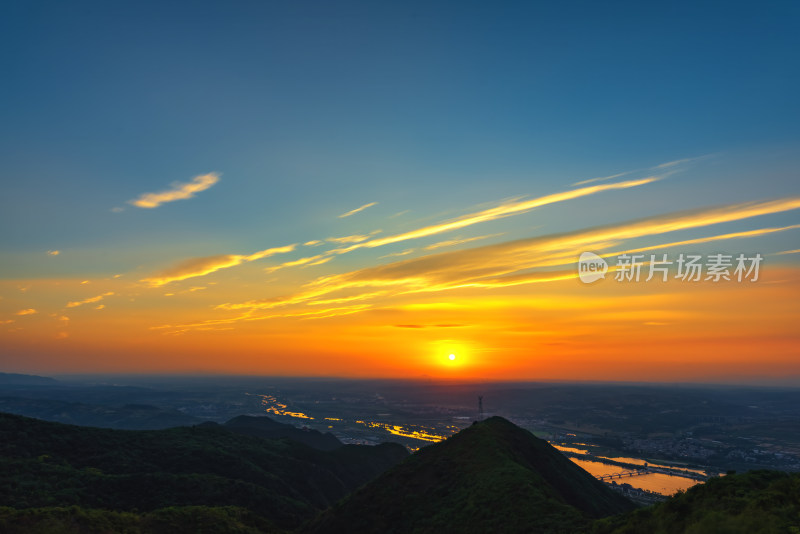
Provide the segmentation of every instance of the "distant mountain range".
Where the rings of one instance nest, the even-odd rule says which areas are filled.
[[[55,385],[59,383],[56,379],[34,375],[7,373],[0,372],[0,385]]]
[[[140,388],[109,386],[80,387],[48,377],[0,372],[0,411],[51,421],[84,426],[137,430],[160,429],[199,424],[205,421],[176,410],[162,408],[140,401],[141,393],[148,390]]]
[[[126,404],[122,406],[111,406],[78,402],[72,402],[54,399],[0,396],[0,411],[56,422],[85,426],[137,430],[160,429],[194,425],[203,421],[175,410],[168,410],[145,404]]]
[[[661,534],[726,532],[754,534],[800,531],[800,474],[765,471],[725,476],[694,487],[655,506],[640,509],[592,477],[543,440],[497,416],[475,424],[448,439],[410,454],[401,446],[387,443],[376,446],[335,445],[327,435],[296,429],[293,437],[278,435],[289,430],[265,417],[235,418],[223,425],[211,424],[152,431],[132,431],[79,427],[0,413],[0,530],[10,534],[57,532],[89,534],[111,532],[173,534],[204,532],[335,534],[405,533],[424,534],[514,533]],[[301,434],[333,449],[321,450],[293,439]]]

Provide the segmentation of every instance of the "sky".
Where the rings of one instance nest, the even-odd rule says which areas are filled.
[[[6,3],[0,22],[0,179],[0,371],[46,374],[97,373],[196,373],[364,377],[768,383],[800,384],[800,106],[800,6],[795,2],[309,2],[31,2]],[[590,251],[605,275],[589,283],[578,257]]]

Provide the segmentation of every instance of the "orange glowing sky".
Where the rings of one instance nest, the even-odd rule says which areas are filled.
[[[710,13],[687,20],[643,12],[596,22],[558,9],[541,14],[521,5],[492,13],[465,6],[453,22],[447,9],[432,7],[417,20],[356,3],[324,16],[296,7],[215,7],[171,19],[168,13],[132,14],[110,5],[89,14],[40,12],[20,7],[5,34],[11,113],[1,126],[0,170],[4,178],[0,279],[0,371],[39,373],[136,372],[515,379],[771,382],[800,383],[800,199],[797,76],[782,67],[798,49],[780,40],[796,38],[779,12],[729,14],[770,34],[770,40],[747,41]],[[682,281],[673,263],[665,280],[616,281],[618,256],[624,253],[677,260],[680,255],[761,257],[757,280],[719,280]],[[587,285],[578,279],[578,257],[589,250],[612,264],[605,278]],[[645,20],[654,38],[636,33]]]

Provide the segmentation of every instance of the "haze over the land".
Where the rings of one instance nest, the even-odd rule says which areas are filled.
[[[557,4],[510,2],[500,6],[474,2],[185,4],[44,2],[9,4],[0,23],[4,113],[0,126],[0,225],[0,371],[33,373],[150,372],[403,377],[800,383],[800,307],[798,137],[798,5],[791,3],[705,5]],[[604,281],[579,282],[576,261],[587,250],[604,257],[611,266]],[[642,255],[641,280],[616,281],[618,255]],[[677,277],[680,256],[700,255],[704,269],[698,281]],[[715,254],[729,255],[728,279],[706,279]],[[648,281],[650,254],[674,263]],[[735,271],[740,254],[749,268],[760,257],[759,270]]]

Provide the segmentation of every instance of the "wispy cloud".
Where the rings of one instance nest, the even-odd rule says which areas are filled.
[[[674,167],[680,165],[694,161],[700,160],[709,157],[708,155],[704,156],[700,156],[691,158],[685,158],[671,161],[654,166],[653,169],[662,169]]]
[[[353,215],[378,204],[377,202],[371,202],[349,211],[338,216],[338,218],[345,218]]]
[[[714,236],[672,242],[633,249],[628,249],[623,252],[630,254],[650,250],[655,250],[667,248],[673,248],[681,246],[707,243],[715,241],[756,237],[800,228],[800,225],[789,225],[791,226],[763,228],[754,230],[730,233],[722,234]],[[610,255],[616,255],[615,252]]]
[[[20,310],[14,315],[21,316],[32,315],[37,313],[37,310],[33,308],[31,308],[27,309]]]
[[[323,264],[333,259],[333,257],[326,254],[320,254],[313,256],[300,258],[295,260],[291,260],[280,264],[265,268],[265,273],[271,273],[281,269],[299,266],[313,266]]]
[[[635,171],[629,171],[602,177],[598,177],[585,180],[577,182],[572,184],[572,186],[579,186],[602,181],[606,181],[618,178],[624,176],[629,175]]]
[[[524,201],[515,200],[452,220],[383,238],[371,238],[381,230],[372,231],[367,235],[357,235],[328,238],[328,241],[347,246],[330,250],[318,255],[290,261],[266,268],[266,272],[273,272],[284,268],[307,265],[312,266],[328,262],[335,256],[363,248],[374,248],[386,245],[434,235],[484,222],[527,212],[537,207],[591,195],[605,191],[630,188],[658,181],[660,177],[652,176],[646,178],[618,183],[599,185],[558,193]],[[185,260],[170,268],[142,280],[153,286],[160,286],[171,282],[204,275],[227,268],[275,254],[293,251],[297,245],[267,249],[247,256],[226,254]],[[317,245],[317,240],[305,242],[307,246]]]
[[[197,193],[208,189],[214,185],[219,181],[219,175],[215,173],[210,173],[194,177],[191,181],[184,183],[174,182],[171,189],[155,193],[146,193],[135,199],[129,201],[128,203],[139,208],[155,208],[160,206],[165,203],[191,198]]]
[[[60,251],[58,250],[49,250],[48,249],[47,254],[52,256],[56,256],[60,254]]]
[[[361,248],[373,248],[404,241],[435,235],[453,230],[465,228],[477,224],[527,212],[539,207],[595,194],[606,191],[631,188],[651,183],[659,180],[661,176],[651,176],[640,179],[609,184],[591,186],[549,195],[528,200],[507,202],[500,205],[444,222],[395,235],[366,241],[333,251],[340,254]]]
[[[247,255],[219,255],[187,259],[169,268],[141,281],[154,286],[161,286],[173,282],[206,275],[217,271],[278,254],[288,253],[296,249],[296,244],[286,246],[270,248]]]
[[[357,243],[362,242],[370,238],[370,235],[351,235],[347,236],[337,237],[332,237],[326,238],[326,241],[340,244]]]
[[[405,256],[414,253],[418,249],[412,248],[411,248],[400,251],[387,254],[379,257],[378,259],[382,259],[386,258],[397,257]]]
[[[218,306],[222,309],[266,309],[334,298],[335,293],[354,289],[377,288],[386,291],[387,295],[420,292],[439,291],[467,287],[501,287],[568,279],[577,276],[573,267],[562,271],[532,272],[532,269],[573,263],[580,250],[604,250],[621,241],[741,220],[800,208],[800,197],[740,204],[675,213],[614,225],[599,227],[573,232],[518,240],[469,249],[435,254],[321,278],[306,285],[302,291],[291,296],[234,304],[229,303]],[[722,239],[752,237],[792,229],[796,226],[790,226],[724,234],[718,236],[676,242],[687,244]]]
[[[92,297],[79,301],[68,302],[66,306],[68,308],[72,308],[81,306],[87,304],[98,302],[104,299],[105,297],[114,295],[114,292],[108,292],[103,294]]]
[[[355,314],[370,309],[371,305],[365,304],[327,308],[303,311],[290,311],[266,314],[255,314],[248,312],[234,317],[206,320],[193,323],[179,324],[169,324],[150,327],[151,330],[164,330],[166,334],[180,334],[192,330],[203,330],[216,329],[221,326],[244,322],[260,321],[264,320],[286,318],[309,319],[320,319]]]
[[[573,183],[572,186],[580,186],[592,183],[611,180],[638,172],[653,171],[660,171],[695,161],[711,157],[711,155],[705,155],[696,157],[680,159],[667,162],[653,166],[648,169],[641,169],[624,172],[602,177],[593,178]]]
[[[447,247],[454,246],[467,243],[503,235],[503,233],[498,233],[494,234],[486,235],[460,239],[455,239],[438,242],[424,247],[424,250],[429,251]]]

